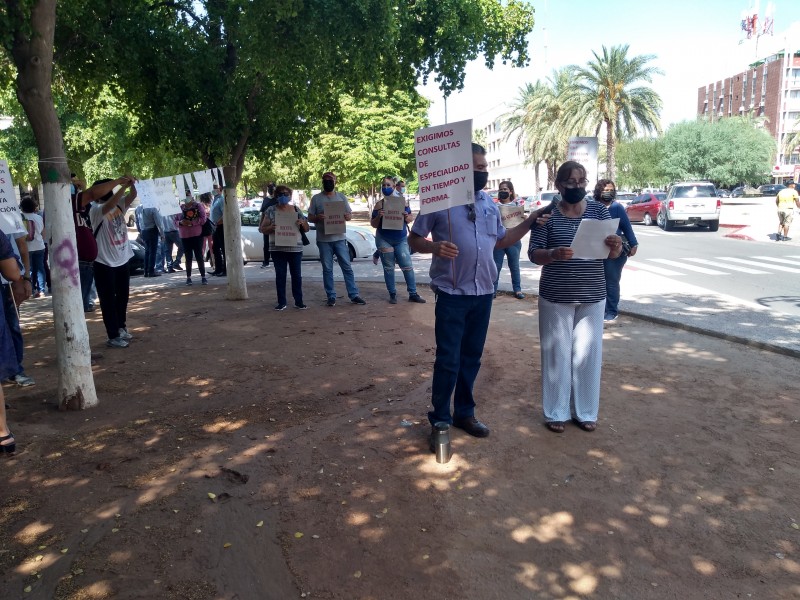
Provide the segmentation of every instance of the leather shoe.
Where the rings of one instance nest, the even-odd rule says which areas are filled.
[[[473,417],[458,419],[453,421],[453,426],[463,430],[470,435],[481,438],[489,437],[490,429],[484,424],[479,421],[473,416]]]

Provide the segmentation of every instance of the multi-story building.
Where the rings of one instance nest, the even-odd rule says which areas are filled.
[[[772,176],[779,179],[794,176],[794,165],[800,165],[800,147],[784,153],[784,147],[787,136],[800,129],[800,47],[797,36],[800,24],[795,24],[785,38],[785,46],[781,49],[776,48],[773,42],[773,52],[750,64],[746,70],[698,89],[697,106],[697,115],[712,120],[735,116],[749,115],[765,118],[765,127],[776,141],[776,158]]]

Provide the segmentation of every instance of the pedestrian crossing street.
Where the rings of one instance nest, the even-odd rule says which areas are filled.
[[[677,277],[695,273],[711,276],[722,276],[738,274],[757,275],[763,275],[800,274],[800,254],[780,257],[759,256],[737,257],[729,257],[721,256],[710,258],[701,258],[687,257],[670,259],[660,258],[642,259],[638,256],[628,259],[625,269],[637,270],[664,276]]]

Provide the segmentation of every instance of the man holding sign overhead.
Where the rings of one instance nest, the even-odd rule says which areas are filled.
[[[346,230],[345,221],[351,220],[352,211],[346,196],[339,192],[335,191],[336,177],[333,172],[325,172],[322,177],[323,192],[313,195],[308,212],[308,221],[316,224],[316,242],[318,246],[323,270],[323,283],[327,298],[327,306],[332,307],[336,305],[336,296],[333,273],[333,257],[335,253],[343,275],[348,295],[352,303],[362,305],[367,303],[360,297],[351,263],[345,235]]]
[[[433,410],[428,413],[430,423],[449,423],[476,437],[487,437],[490,432],[488,427],[476,419],[473,386],[478,373],[489,323],[497,269],[493,257],[493,250],[515,245],[528,231],[545,210],[535,211],[520,224],[510,229],[503,227],[499,211],[488,194],[482,191],[488,180],[486,151],[480,144],[459,142],[459,146],[472,150],[469,170],[462,169],[464,156],[452,163],[459,166],[459,177],[468,175],[472,184],[469,193],[475,200],[418,216],[409,237],[409,244],[416,252],[433,254],[430,270],[431,286],[436,295],[435,321],[436,353],[432,385]],[[446,187],[434,190],[435,182],[429,186],[441,196],[450,196],[452,192]],[[422,159],[417,145],[417,163],[430,161],[430,151]],[[419,174],[420,182],[428,180],[421,168]],[[427,139],[430,134],[420,136],[418,131],[416,140]],[[453,400],[453,414],[449,410],[452,396]],[[460,199],[450,197],[451,205]],[[460,140],[450,139],[448,145]],[[446,174],[453,182],[457,178]],[[448,171],[445,167],[436,172]]]

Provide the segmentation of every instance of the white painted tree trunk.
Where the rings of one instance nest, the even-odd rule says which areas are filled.
[[[236,194],[236,168],[224,167],[225,181],[225,200],[223,221],[225,237],[225,249],[228,286],[226,299],[231,300],[248,300],[248,295],[244,271],[242,248],[241,219]]]
[[[71,204],[69,183],[44,183],[44,202],[46,218],[46,232],[48,240],[57,357],[59,377],[58,388],[59,408],[63,410],[90,408],[98,404],[91,366],[91,356],[88,332],[83,309],[74,224]]]

